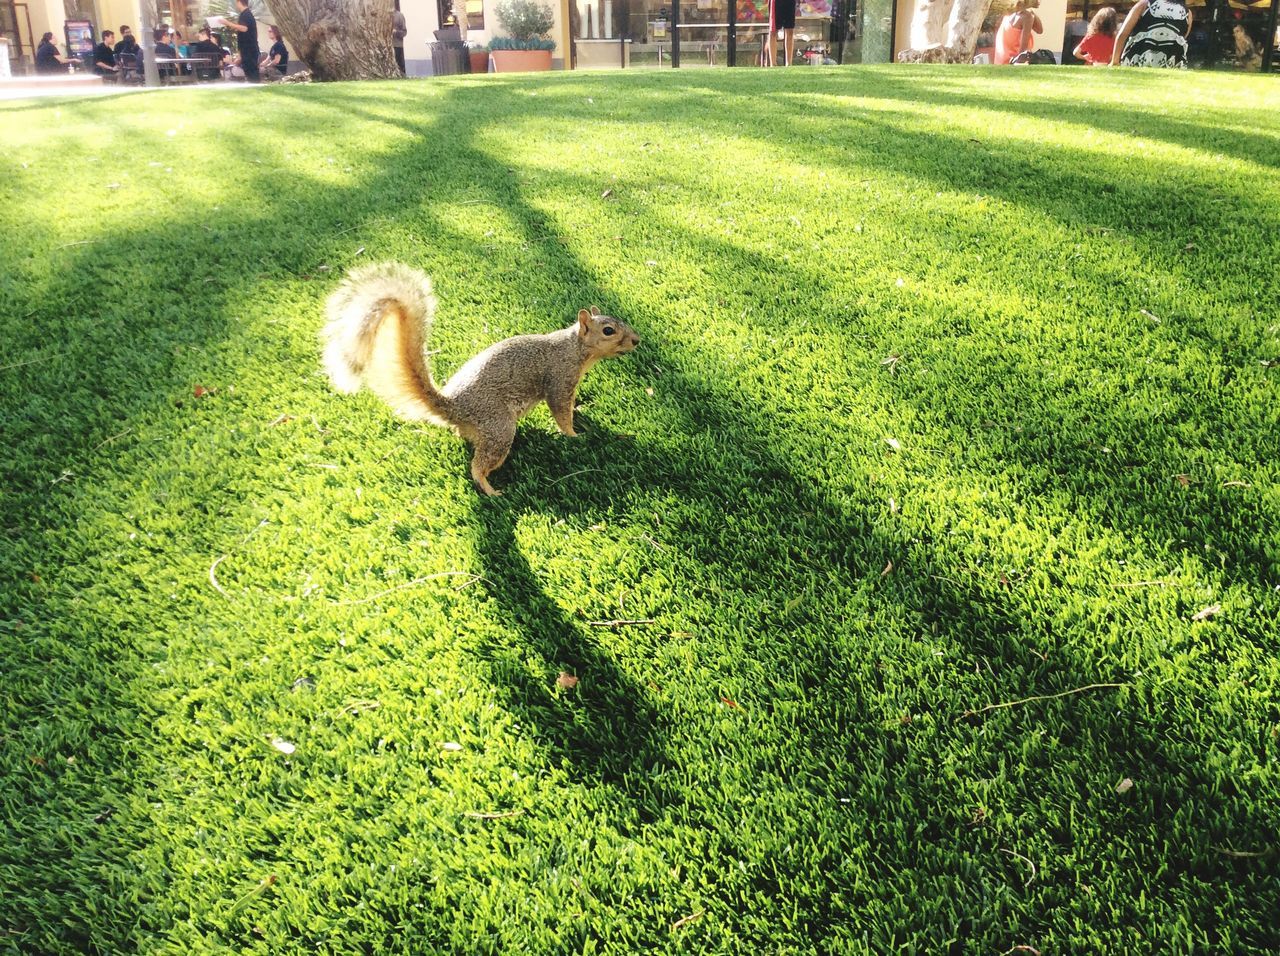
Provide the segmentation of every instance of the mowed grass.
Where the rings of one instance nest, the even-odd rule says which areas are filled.
[[[0,948],[26,952],[515,953],[1255,952],[1280,946],[1280,402],[1280,87],[1269,77],[1105,71],[868,68],[516,77],[136,95],[1,106],[0,383]],[[470,489],[463,445],[447,431],[398,423],[372,397],[335,395],[318,368],[323,301],[348,267],[388,258],[432,274],[441,303],[431,350],[439,378],[501,336],[554,329],[591,303],[634,324],[644,345],[591,371],[580,394],[580,439],[559,437],[544,407],[525,420],[493,501]]]

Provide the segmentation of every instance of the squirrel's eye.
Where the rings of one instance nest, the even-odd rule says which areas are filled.
[[[616,331],[614,327],[610,327],[606,326],[603,330],[603,334],[606,336],[610,336],[614,335]]]

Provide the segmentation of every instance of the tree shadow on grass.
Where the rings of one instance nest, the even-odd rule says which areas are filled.
[[[714,918],[765,949],[785,940],[801,949],[848,943],[863,931],[938,949],[948,937],[967,936],[973,950],[1004,949],[1014,933],[1068,932],[1070,921],[1152,920],[1150,940],[1178,923],[1236,926],[1237,937],[1260,947],[1274,941],[1275,886],[1261,866],[1214,853],[1211,846],[1263,847],[1272,835],[1270,811],[1208,755],[1221,739],[1203,726],[1171,726],[1172,694],[1132,677],[1121,663],[1046,644],[1045,623],[994,578],[975,575],[915,526],[899,528],[876,517],[872,497],[834,489],[785,453],[778,423],[742,406],[723,368],[700,369],[704,357],[641,325],[642,352],[613,366],[608,376],[650,383],[642,369],[656,360],[663,368],[659,401],[675,424],[670,444],[630,440],[595,428],[582,443],[547,438],[529,427],[499,480],[508,497],[474,504],[476,547],[510,645],[488,649],[496,693],[549,752],[573,763],[583,784],[608,781],[642,821],[705,833],[706,860],[688,860],[703,880]],[[681,731],[714,734],[717,726],[700,713],[676,715],[631,662],[620,662],[553,599],[515,537],[521,516],[589,520],[638,515],[666,501],[677,507],[671,533],[688,552],[670,559],[752,615],[732,644],[734,661],[708,661],[708,704],[731,719],[715,766],[681,766],[690,744],[670,739]],[[439,180],[444,189],[475,188],[510,214],[530,241],[550,246],[541,281],[632,315],[637,308],[554,239],[555,223],[523,201],[502,163],[468,144],[469,120],[405,125],[460,147],[463,171]],[[101,661],[88,662],[68,679],[98,695],[102,740],[93,760],[116,765],[115,791],[146,799],[145,716],[128,690],[111,690],[147,662],[126,657],[105,680]],[[55,817],[89,838],[67,865],[92,870],[150,837],[140,810],[119,811],[129,835],[94,838],[85,808],[43,779],[19,784],[26,819]],[[318,195],[286,188],[281,198],[304,203],[320,230],[344,223],[369,189],[407,196],[424,164],[418,140],[382,158],[379,172],[347,189]],[[93,906],[70,905],[60,942],[78,948],[117,948],[136,924],[125,887],[113,881],[101,893],[114,909],[105,926]],[[1119,697],[1081,695],[966,722],[960,707],[1068,689],[1101,679],[1129,680],[1134,686]],[[61,898],[81,892],[42,862],[67,852],[55,843],[24,846],[21,868],[36,877],[39,911],[57,915]],[[142,352],[141,372],[162,361],[169,342],[161,330],[133,341],[94,339],[92,354],[106,364]],[[101,626],[101,614],[27,591],[4,610],[73,619],[82,633]],[[690,231],[687,244],[750,269],[779,270],[797,288],[815,279],[778,261],[708,245]],[[116,397],[111,408],[124,418],[163,406],[180,381],[166,378],[142,402]],[[742,901],[798,912],[800,922],[767,936]],[[25,668],[63,658],[69,627],[30,644]],[[62,441],[85,447],[113,432],[73,418],[61,426]],[[1127,803],[1111,799],[1109,787],[1132,766],[1151,768]],[[750,674],[737,710],[716,700],[711,683],[730,679]],[[558,668],[573,669],[585,680],[575,701],[547,687]],[[69,370],[36,373],[34,393],[50,398],[67,385]],[[211,288],[210,316],[228,310],[242,283]],[[17,703],[56,727],[56,707],[33,693]],[[42,528],[69,523],[69,512],[47,504],[29,519]],[[737,634],[730,623],[709,620],[707,650]],[[231,238],[275,226],[270,210],[236,227]],[[823,601],[823,583],[861,600],[851,609]],[[192,331],[214,344],[227,330],[215,323]],[[124,232],[116,238],[140,256],[151,247]],[[1154,889],[1162,895],[1142,913],[1133,901]],[[1040,862],[1033,882],[1013,852]],[[811,597],[787,611],[801,580]],[[1097,897],[1081,887],[1080,872],[1098,883]],[[782,750],[762,746],[787,727]],[[766,731],[751,737],[751,715],[759,714]],[[394,916],[421,920],[410,901]],[[1059,411],[1042,398],[1037,404],[1046,419]],[[182,454],[181,439],[157,453]],[[534,472],[564,480],[529,482]],[[479,251],[456,239],[449,249]],[[790,812],[770,815],[770,801]]]
[[[1066,932],[1067,921],[1050,917],[1051,899],[1076,898],[1071,915],[1088,921],[1102,914],[1078,892],[1076,866],[1105,886],[1099,906],[1122,906],[1158,888],[1157,920],[1212,922],[1223,906],[1233,913],[1226,931],[1257,943],[1269,937],[1264,912],[1276,900],[1248,875],[1230,892],[1198,892],[1199,881],[1240,879],[1237,867],[1211,847],[1265,842],[1270,814],[1201,759],[1212,740],[1207,727],[1174,728],[1162,711],[1169,697],[1115,661],[1100,661],[1086,648],[1057,645],[1025,602],[1004,596],[994,573],[978,577],[925,537],[896,535],[801,479],[776,449],[771,427],[736,411],[730,384],[712,391],[685,371],[699,360],[664,343],[661,330],[643,329],[646,362],[661,364],[664,399],[682,437],[714,436],[734,447],[734,457],[715,459],[713,476],[695,467],[699,460],[626,440],[620,450],[608,437],[596,447],[531,437],[527,427],[506,471],[507,498],[477,503],[478,548],[520,646],[556,667],[567,661],[604,689],[584,727],[545,706],[545,685],[511,677],[510,704],[588,773],[628,782],[612,768],[637,765],[656,778],[642,791],[628,783],[629,797],[645,805],[645,820],[693,816],[715,831],[716,845],[730,858],[751,853],[743,834],[701,797],[667,783],[681,750],[623,736],[633,716],[611,726],[616,693],[633,694],[642,681],[591,647],[548,597],[513,537],[521,514],[587,522],[615,512],[619,489],[633,516],[649,496],[676,496],[681,502],[678,531],[685,559],[763,612],[793,590],[797,576],[836,577],[843,588],[866,594],[868,617],[886,616],[896,641],[881,653],[804,642],[805,627],[778,629],[738,661],[751,674],[799,673],[809,717],[781,763],[740,751],[734,756],[788,792],[787,773],[805,780],[810,793],[829,804],[839,794],[853,794],[880,874],[902,899],[919,898],[919,880],[931,887],[930,899],[914,915],[897,914],[907,936],[936,943],[968,934],[980,948],[1004,943],[1006,933]],[[893,923],[882,887],[855,896],[850,907],[830,902],[842,879],[857,883],[859,870],[840,857],[847,844],[822,839],[804,860],[771,858],[772,875],[752,877],[753,889],[767,897],[790,892],[815,939],[837,939],[853,910]],[[1125,693],[1075,696],[1031,710],[967,720],[956,699],[981,703],[1068,691],[1098,682],[1125,684]],[[589,297],[616,298],[562,243],[545,266],[557,284]],[[533,242],[555,236],[554,223],[507,190],[493,198]],[[1129,766],[1151,769],[1141,797],[1127,804],[1107,802],[1107,789]],[[724,529],[765,514],[796,517],[772,537],[743,541]],[[453,144],[479,187],[502,171],[454,130]],[[1153,853],[1171,831],[1184,841],[1155,879],[1133,868],[1144,847]],[[916,664],[921,683],[909,684],[877,672],[923,656],[922,647],[939,647],[948,662]],[[991,809],[958,801],[955,788],[970,791],[985,776],[1013,789],[993,796]],[[1043,863],[1033,890],[1015,860],[1030,848]],[[586,469],[592,476],[529,488],[523,473],[571,476]],[[1063,803],[1092,820],[1086,835],[1065,828]],[[646,703],[638,723],[649,737],[668,731]],[[703,254],[745,257],[689,236]],[[777,261],[750,261],[747,270],[788,268]],[[1008,747],[1017,748],[1018,772],[1010,778]],[[1007,820],[994,828],[983,815],[997,809]],[[1212,806],[1218,813],[1192,827],[1189,820]],[[762,689],[755,704],[768,712],[771,693]],[[1056,854],[1072,860],[1065,868],[1046,864]],[[622,362],[621,375],[635,374],[637,364]],[[815,820],[829,817],[830,805],[813,811]],[[799,822],[792,833],[814,833]]]

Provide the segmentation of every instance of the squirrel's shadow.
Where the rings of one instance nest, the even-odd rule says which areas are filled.
[[[639,797],[665,761],[658,715],[645,688],[628,676],[606,648],[602,647],[584,621],[572,619],[552,598],[517,542],[516,529],[521,513],[588,512],[608,503],[594,494],[582,495],[567,483],[549,483],[539,479],[539,473],[566,474],[582,466],[582,452],[596,445],[599,460],[617,452],[616,439],[579,417],[584,432],[574,439],[522,425],[507,463],[496,473],[501,497],[486,498],[476,493],[475,515],[476,545],[484,577],[481,583],[495,604],[508,633],[518,639],[492,644],[482,652],[491,670],[494,685],[534,741],[560,753],[571,771],[583,772],[596,779],[623,785],[631,798]],[[557,676],[563,673],[580,679],[575,687],[557,687]]]

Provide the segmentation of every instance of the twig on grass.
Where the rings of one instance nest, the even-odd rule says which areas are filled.
[[[84,240],[67,243],[54,247],[58,250],[85,245],[92,244],[102,241],[98,239],[92,239],[88,240]]]
[[[463,816],[474,819],[485,820],[494,820],[510,818],[523,814],[525,812],[522,808],[509,811],[501,812],[484,812],[470,811],[464,812]]]
[[[1145,581],[1109,583],[1108,587],[1117,588],[1145,587],[1152,586],[1168,586],[1171,582],[1163,580],[1145,580]]]
[[[258,885],[243,896],[232,905],[230,912],[232,916],[238,915],[246,905],[254,899],[262,895],[268,888],[276,883],[278,879],[277,875],[271,874],[262,880]]]
[[[67,353],[55,353],[5,365],[0,366],[0,371],[4,371],[50,360],[61,357]]]
[[[1037,869],[1033,861],[1024,855],[1008,849],[1000,848],[1000,852],[1004,853],[1024,862],[1030,867],[1031,873],[1022,885],[1025,890],[1036,877],[1037,873]]]
[[[377,223],[384,221],[387,217],[376,217],[371,219],[351,226],[333,233],[333,236],[342,235],[366,226],[371,226]]]
[[[1013,946],[999,955],[1002,956],[1011,956],[1011,954],[1021,952],[1029,953],[1033,956],[1041,956],[1041,951],[1029,945],[1020,944]]]
[[[230,555],[224,554],[216,559],[210,567],[208,574],[211,583],[215,590],[228,599],[232,596],[222,588],[218,581],[215,573],[217,566]]]
[[[1126,683],[1095,683],[1048,695],[1037,695],[1013,701],[991,704],[975,710],[967,710],[960,716],[965,717],[978,715],[993,710],[1012,707],[1032,702],[1055,699],[1096,689],[1112,689],[1130,686]]]
[[[126,429],[96,444],[90,453],[95,452],[104,446],[127,434],[131,431],[131,427]]]
[[[665,552],[666,549],[647,534],[641,534],[639,538],[647,543],[656,550],[660,552]]]
[[[219,557],[211,564],[208,574],[211,583],[215,590],[228,599],[232,597],[219,583],[216,574],[216,567],[230,556],[230,552]],[[242,538],[237,547],[247,543],[251,537],[264,526],[269,523],[269,519],[264,518]]]
[[[705,915],[706,910],[704,908],[681,918],[672,924],[671,929],[671,933],[699,919]]]
[[[587,468],[572,472],[571,472],[556,479],[548,483],[548,485],[554,485],[569,478],[588,473],[595,472],[600,472],[604,470],[600,468]]]
[[[355,606],[373,602],[393,593],[419,585],[428,581],[446,577],[466,577],[471,579],[454,589],[459,590],[479,580],[486,580],[482,576],[462,571],[447,571],[419,577],[391,588],[360,599],[339,601],[333,602],[335,606]]]
[[[1216,852],[1222,855],[1234,858],[1247,859],[1259,858],[1267,856],[1270,851],[1266,850],[1260,851],[1239,851],[1223,847],[1215,846],[1211,848]]]
[[[606,627],[615,628],[623,626],[655,624],[656,619],[616,619],[612,620],[593,621],[587,622],[589,626],[598,627]]]

